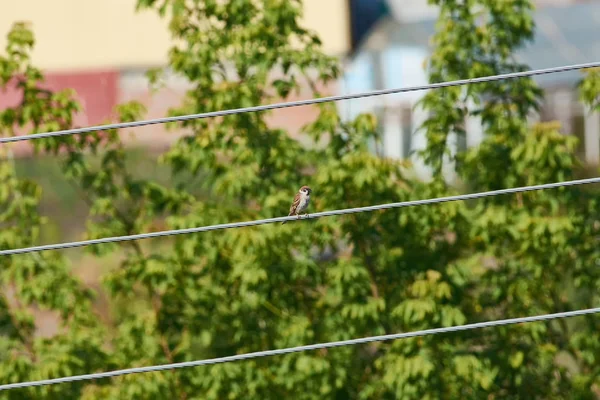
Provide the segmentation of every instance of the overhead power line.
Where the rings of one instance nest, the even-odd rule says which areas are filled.
[[[249,353],[217,358],[135,368],[126,369],[97,373],[18,383],[0,385],[0,391],[5,390],[88,380],[121,376],[130,374],[154,372],[224,363],[300,352],[376,342],[425,336],[507,325],[535,322],[600,313],[600,308],[596,308],[533,316],[491,321],[410,332],[367,337],[340,341],[323,343]]]
[[[150,125],[226,116],[230,115],[309,105],[377,96],[410,92],[488,82],[526,77],[584,69],[600,67],[600,62],[587,63],[510,73],[469,79],[464,79],[424,85],[409,87],[379,90],[365,92],[353,94],[332,96],[303,100],[277,103],[266,105],[248,107],[188,115],[167,117],[139,121],[115,123],[81,128],[77,128],[29,135],[0,138],[0,143],[6,143],[77,134],[87,133],[106,130],[138,127]]]
[[[587,184],[600,183],[600,177],[583,179],[513,188],[443,197],[428,199],[408,201],[361,207],[320,212],[307,215],[278,217],[266,219],[222,224],[199,227],[154,232],[122,236],[109,237],[79,241],[44,245],[0,251],[0,256],[21,254],[34,252],[72,248],[92,245],[136,240],[177,235],[212,231],[269,224],[285,221],[293,221],[299,219],[313,219],[323,217],[375,211],[379,210],[417,206],[463,200],[468,200],[509,194]]]

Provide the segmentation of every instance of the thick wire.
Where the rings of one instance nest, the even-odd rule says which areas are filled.
[[[248,107],[188,115],[167,117],[138,121],[117,123],[34,134],[29,135],[0,138],[0,143],[6,143],[86,133],[114,129],[137,127],[149,125],[225,116],[237,114],[270,110],[284,108],[311,105],[322,103],[370,97],[391,94],[403,93],[448,87],[526,77],[584,69],[600,67],[600,62],[587,63],[518,72],[475,78],[457,80],[418,86],[370,91],[354,94],[340,95],[295,101],[277,103],[266,105]]]
[[[152,238],[236,228],[268,224],[286,221],[292,221],[300,219],[313,219],[323,217],[375,211],[386,209],[409,207],[463,200],[468,200],[501,195],[556,188],[595,183],[600,183],[600,177],[591,178],[544,184],[482,192],[435,198],[400,202],[369,206],[320,212],[306,215],[280,217],[242,222],[229,223],[199,227],[154,232],[122,236],[110,237],[80,241],[44,245],[0,251],[0,256],[21,254],[34,252],[72,248],[93,245]]]
[[[249,353],[210,359],[151,366],[133,368],[97,373],[34,381],[0,385],[0,391],[5,390],[63,383],[121,376],[130,374],[154,372],[184,368],[218,364],[236,361],[315,350],[384,341],[425,336],[507,325],[535,322],[600,313],[600,308],[592,308],[551,314],[490,321],[410,332],[367,337],[347,340],[323,343]]]

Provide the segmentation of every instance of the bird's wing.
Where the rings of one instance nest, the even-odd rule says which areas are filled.
[[[297,193],[294,198],[293,202],[290,208],[290,211],[288,216],[295,215],[295,213],[299,205],[301,197],[300,193]]]

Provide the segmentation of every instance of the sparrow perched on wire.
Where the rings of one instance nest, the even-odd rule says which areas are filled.
[[[304,212],[307,208],[309,204],[310,200],[310,196],[312,191],[308,186],[302,186],[298,192],[295,196],[292,204],[290,208],[289,215],[287,216],[297,215],[300,220],[300,214]],[[282,225],[286,223],[288,221],[283,221]]]

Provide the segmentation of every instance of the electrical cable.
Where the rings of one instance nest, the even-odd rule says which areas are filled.
[[[488,82],[526,77],[600,67],[600,62],[587,63],[518,72],[436,83],[410,87],[377,90],[353,94],[339,95],[295,101],[285,102],[218,111],[137,121],[107,124],[102,125],[26,135],[0,138],[0,143],[6,143],[87,133],[112,129],[119,129],[192,120],[246,113],[301,106],[384,95],[410,92]]]
[[[354,339],[308,345],[279,349],[255,352],[217,358],[168,364],[133,368],[104,372],[25,382],[0,385],[0,391],[20,388],[24,388],[104,378],[115,377],[131,374],[154,372],[224,363],[306,351],[385,341],[410,338],[491,327],[542,321],[600,313],[600,308],[577,310],[558,313],[491,321],[409,332],[367,337]]]
[[[512,188],[458,195],[420,200],[416,200],[361,207],[320,212],[299,216],[288,216],[241,222],[229,223],[198,227],[120,236],[109,237],[71,242],[60,243],[5,250],[0,250],[0,256],[13,255],[52,250],[73,248],[92,245],[161,237],[204,232],[236,228],[269,224],[286,221],[293,221],[299,219],[313,219],[323,217],[375,211],[379,210],[417,206],[455,201],[476,199],[501,195],[564,187],[587,184],[600,183],[600,177],[591,178],[544,184]]]

